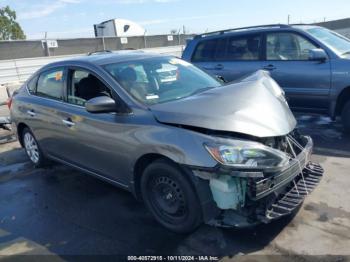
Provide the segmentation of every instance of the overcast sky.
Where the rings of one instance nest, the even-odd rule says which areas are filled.
[[[296,0],[292,1],[264,0],[247,0],[243,1],[227,0],[102,0],[13,0],[0,0],[0,6],[8,5],[17,12],[18,19],[28,39],[34,39],[43,38],[44,32],[48,32],[48,37],[57,38],[86,37],[93,36],[93,24],[114,18],[122,18],[131,20],[139,23],[147,30],[147,34],[169,33],[171,29],[179,29],[184,25],[189,32],[193,33],[245,26],[272,23],[286,23],[289,13],[292,23],[308,23],[350,17],[350,0]]]

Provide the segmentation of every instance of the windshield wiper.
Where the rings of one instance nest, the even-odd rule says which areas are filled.
[[[202,88],[198,89],[192,93],[191,92],[190,96],[204,92],[211,89],[216,88],[214,87],[204,87],[206,88]]]
[[[167,102],[171,102],[177,100],[183,99],[194,95],[200,93],[204,92],[210,89],[216,88],[216,86],[211,86],[213,87],[207,87],[198,89],[192,93],[188,94],[190,95],[185,96],[181,96],[176,98],[172,98],[167,100],[163,100],[159,101],[156,103],[155,104],[165,103]]]

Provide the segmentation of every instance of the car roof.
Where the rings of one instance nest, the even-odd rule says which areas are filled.
[[[241,34],[247,34],[264,32],[268,32],[272,30],[280,29],[285,30],[293,30],[297,29],[302,30],[319,27],[319,26],[315,25],[305,24],[268,24],[270,25],[265,25],[253,26],[237,28],[221,30],[219,31],[210,32],[197,35],[194,38],[194,40],[209,39],[214,38],[212,39],[219,38],[225,36],[229,36]]]
[[[155,53],[140,51],[142,50],[120,50],[122,51],[107,52],[105,51],[97,52],[83,56],[80,56],[63,60],[56,62],[51,63],[42,68],[57,66],[63,66],[67,64],[77,63],[81,64],[82,63],[97,65],[102,65],[130,61],[155,57],[169,57],[169,55],[163,55]]]
[[[296,24],[291,26],[294,28],[305,30],[313,28],[319,28],[322,26],[314,25],[300,24]]]

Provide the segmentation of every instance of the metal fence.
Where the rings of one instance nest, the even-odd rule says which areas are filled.
[[[23,82],[32,74],[37,70],[43,66],[49,63],[79,56],[87,54],[77,54],[73,55],[55,56],[46,57],[28,58],[20,59],[0,60],[0,84],[10,84],[16,82]],[[156,53],[173,55],[177,56],[181,56],[183,48],[183,46],[180,45],[176,46],[172,46],[153,48],[141,49],[147,52],[152,52]]]

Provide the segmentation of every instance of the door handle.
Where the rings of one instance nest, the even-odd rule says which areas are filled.
[[[218,64],[214,66],[203,66],[202,68],[206,70],[221,70],[225,67],[221,64]]]
[[[69,117],[68,119],[66,119],[62,120],[63,124],[64,124],[68,127],[72,127],[76,124],[73,122],[72,121]]]
[[[221,70],[225,67],[221,64],[217,64],[215,67],[216,70]]]
[[[33,111],[35,110],[28,110],[27,113],[29,115],[32,117],[33,117],[37,114]]]
[[[270,64],[263,67],[264,70],[272,71],[276,69],[276,67],[274,65]]]

